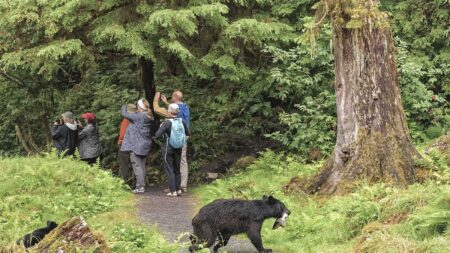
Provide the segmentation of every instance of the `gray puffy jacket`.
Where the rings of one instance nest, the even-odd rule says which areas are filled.
[[[99,137],[99,133],[98,129],[95,125],[90,123],[90,124],[85,125],[87,126],[81,130],[78,135],[79,147],[80,158],[83,159],[94,158],[99,156],[102,154],[103,150],[100,143]]]

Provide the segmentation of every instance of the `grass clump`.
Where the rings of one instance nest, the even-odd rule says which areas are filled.
[[[382,183],[372,184],[363,181],[355,182],[350,192],[344,195],[325,196],[321,195],[308,195],[300,191],[286,191],[286,185],[292,181],[301,182],[292,178],[305,178],[318,170],[322,164],[305,165],[297,157],[280,155],[268,150],[246,170],[228,178],[220,179],[209,185],[203,186],[195,191],[202,205],[219,198],[236,198],[257,199],[266,194],[271,194],[283,201],[292,212],[288,220],[285,230],[271,230],[272,221],[266,222],[263,227],[263,241],[267,247],[283,252],[446,252],[450,252],[450,232],[449,228],[450,216],[450,169],[432,154],[433,158],[424,154],[424,159],[433,165],[432,176],[420,183],[413,184],[404,189]]]
[[[113,252],[173,252],[177,250],[177,245],[168,244],[156,229],[149,229],[139,224],[135,216],[135,198],[121,180],[112,176],[110,172],[102,170],[96,166],[90,167],[86,163],[70,159],[58,159],[53,153],[41,157],[7,158],[0,158],[0,183],[0,227],[0,248],[11,244],[25,234],[44,226],[47,220],[51,220],[61,223],[75,216],[81,216],[85,218],[91,229],[103,235]]]

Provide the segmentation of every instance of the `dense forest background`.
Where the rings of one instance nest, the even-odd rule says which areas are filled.
[[[143,0],[125,1],[61,0],[0,1],[0,104],[1,108],[0,137],[0,156],[43,152],[51,146],[50,125],[63,111],[70,110],[79,115],[87,110],[96,113],[100,126],[102,143],[106,150],[105,164],[114,165],[117,146],[116,142],[120,120],[119,108],[121,104],[135,101],[143,95],[143,88],[139,81],[138,57],[154,62],[155,87],[168,95],[175,89],[182,89],[191,108],[192,120],[192,133],[190,155],[197,161],[192,164],[194,170],[204,161],[254,141],[275,140],[306,159],[322,159],[332,151],[336,132],[333,60],[331,44],[331,26],[325,23],[320,33],[314,35],[316,0],[187,0],[179,1]],[[380,8],[389,13],[395,43],[403,102],[412,136],[416,142],[423,142],[448,132],[450,128],[449,104],[450,96],[450,42],[449,38],[450,4],[447,0],[383,0]]]

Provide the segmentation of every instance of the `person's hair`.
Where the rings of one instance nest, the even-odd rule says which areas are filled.
[[[143,99],[143,102],[146,108],[147,117],[150,119],[153,119],[153,114],[151,109],[150,106],[149,102],[145,99]]]
[[[173,103],[169,105],[168,108],[168,112],[173,115],[176,116],[180,111],[180,110],[177,104],[175,103]]]

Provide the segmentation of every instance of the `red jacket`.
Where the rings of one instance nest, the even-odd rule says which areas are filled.
[[[120,128],[118,142],[119,145],[121,145],[125,135],[126,129],[128,127],[129,123],[130,123],[128,119],[124,118],[121,123]]]

